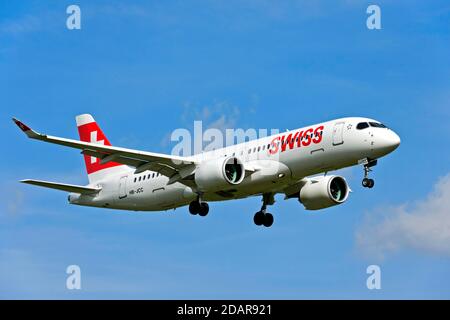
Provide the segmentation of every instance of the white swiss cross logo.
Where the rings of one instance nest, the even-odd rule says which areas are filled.
[[[98,131],[92,131],[90,134],[90,142],[96,144],[100,144],[104,145],[105,141],[103,140],[97,140],[98,135]],[[91,164],[95,164],[97,162],[98,158],[91,156]]]

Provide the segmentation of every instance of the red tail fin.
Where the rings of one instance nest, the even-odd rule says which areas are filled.
[[[109,146],[111,145],[109,141],[106,137],[103,132],[90,114],[84,114],[76,117],[76,121],[78,129],[80,140],[84,142],[88,142],[101,144]],[[115,162],[108,162],[104,164],[100,164],[100,159],[92,156],[84,155],[85,164],[88,175],[90,175],[102,170],[123,165]]]

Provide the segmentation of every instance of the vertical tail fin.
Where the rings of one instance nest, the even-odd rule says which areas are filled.
[[[84,114],[76,117],[76,121],[78,129],[79,135],[81,141],[101,144],[109,146],[111,145],[108,139],[90,114]],[[99,158],[93,157],[88,155],[83,155],[90,184],[101,179],[108,175],[124,170],[127,166],[114,162],[109,162],[102,164]]]

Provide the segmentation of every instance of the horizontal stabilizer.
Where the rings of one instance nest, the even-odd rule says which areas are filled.
[[[100,188],[94,188],[76,185],[58,183],[38,180],[25,179],[27,180],[21,180],[20,182],[33,185],[64,191],[82,194],[93,194],[97,193],[102,189]]]

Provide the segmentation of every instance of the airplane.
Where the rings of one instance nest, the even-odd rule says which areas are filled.
[[[339,175],[328,175],[328,172],[356,165],[362,165],[364,170],[363,187],[372,189],[375,180],[369,178],[369,173],[380,158],[394,151],[400,144],[400,136],[379,121],[362,117],[347,117],[321,123],[186,157],[136,150],[113,146],[90,114],[83,114],[75,117],[80,140],[74,140],[38,133],[22,122],[13,117],[14,122],[29,138],[77,149],[83,154],[89,182],[86,186],[28,179],[20,181],[27,184],[69,192],[68,202],[75,205],[137,211],[160,211],[189,206],[189,212],[193,215],[206,216],[209,211],[208,202],[247,198],[257,196],[262,198],[262,207],[255,213],[253,221],[257,226],[271,227],[274,221],[273,215],[267,211],[267,206],[275,204],[275,195],[284,194],[286,199],[296,199],[308,210],[318,210],[345,203],[351,190],[345,178]]]

